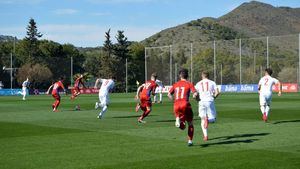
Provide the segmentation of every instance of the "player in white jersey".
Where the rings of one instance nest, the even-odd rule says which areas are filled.
[[[98,109],[100,106],[102,109],[97,117],[99,119],[101,119],[104,115],[107,110],[109,103],[109,92],[113,92],[112,91],[115,85],[114,80],[116,79],[113,77],[110,79],[98,79],[96,80],[94,88],[97,88],[98,84],[101,83],[101,86],[99,90],[99,102],[96,102],[95,107],[95,109]]]
[[[22,84],[22,92],[17,92],[23,96],[23,98],[21,99],[26,100],[27,90],[28,85],[29,87],[29,79],[27,78]]]
[[[208,124],[216,121],[216,111],[214,103],[214,100],[220,93],[214,81],[208,79],[209,77],[209,73],[204,71],[201,76],[202,76],[202,80],[196,84],[195,88],[197,92],[194,95],[194,97],[198,97],[199,103],[199,116],[201,119],[201,126],[203,133],[203,140],[206,141],[208,140]]]
[[[162,91],[164,87],[163,83],[161,83],[163,82],[157,79],[156,81],[155,81],[158,86],[155,91],[155,94],[153,99],[153,103],[156,103],[157,101],[157,96],[159,93],[160,98],[159,96],[159,100],[158,103],[162,103]]]
[[[267,68],[266,70],[265,68],[265,76],[260,79],[258,86],[259,96],[260,108],[263,116],[262,117],[263,121],[267,121],[270,110],[270,107],[272,99],[272,91],[273,85],[279,84],[279,89],[278,96],[281,96],[281,85],[280,81],[272,77],[271,76],[273,72],[271,68]]]

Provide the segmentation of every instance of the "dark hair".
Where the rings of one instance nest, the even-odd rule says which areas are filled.
[[[207,71],[203,71],[202,74],[204,76],[207,78],[209,78],[209,72]]]
[[[115,76],[111,76],[111,79],[115,80],[117,78]]]
[[[59,80],[62,81],[64,80],[64,77],[60,77]]]
[[[157,73],[155,72],[151,74],[151,77],[154,77],[156,80],[157,76]]]
[[[182,78],[187,79],[188,77],[188,70],[184,68],[182,68],[179,72],[179,76]]]
[[[266,68],[265,71],[266,72],[271,76],[273,72],[271,68]]]

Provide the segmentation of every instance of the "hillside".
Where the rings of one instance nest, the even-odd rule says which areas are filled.
[[[156,46],[174,44],[179,44],[193,42],[198,42],[222,39],[233,39],[241,37],[249,37],[281,35],[300,33],[300,8],[279,7],[275,7],[271,5],[255,1],[244,3],[232,11],[218,18],[201,18],[187,23],[163,30],[141,42],[148,46]]]

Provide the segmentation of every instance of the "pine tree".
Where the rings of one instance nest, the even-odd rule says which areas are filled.
[[[105,33],[105,39],[103,47],[104,45],[104,51],[107,53],[108,57],[109,58],[110,58],[113,51],[113,47],[114,48],[112,43],[110,33],[111,29],[110,29],[106,32]]]
[[[117,45],[116,43],[114,50],[116,56],[122,61],[124,61],[128,56],[128,52],[129,52],[128,48],[129,44],[127,37],[125,37],[124,32],[119,30],[117,33],[116,37],[115,37],[117,41]]]
[[[43,35],[39,32],[38,31],[36,23],[33,18],[30,18],[29,23],[29,25],[27,27],[27,37],[26,35],[25,40],[27,43],[27,48],[29,56],[29,60],[31,63],[36,62],[40,62],[37,60],[38,56],[38,38],[41,38]]]

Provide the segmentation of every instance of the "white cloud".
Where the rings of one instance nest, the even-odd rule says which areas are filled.
[[[51,12],[55,13],[53,14],[60,15],[71,15],[79,12],[77,11],[79,10],[73,9],[57,9]]]

